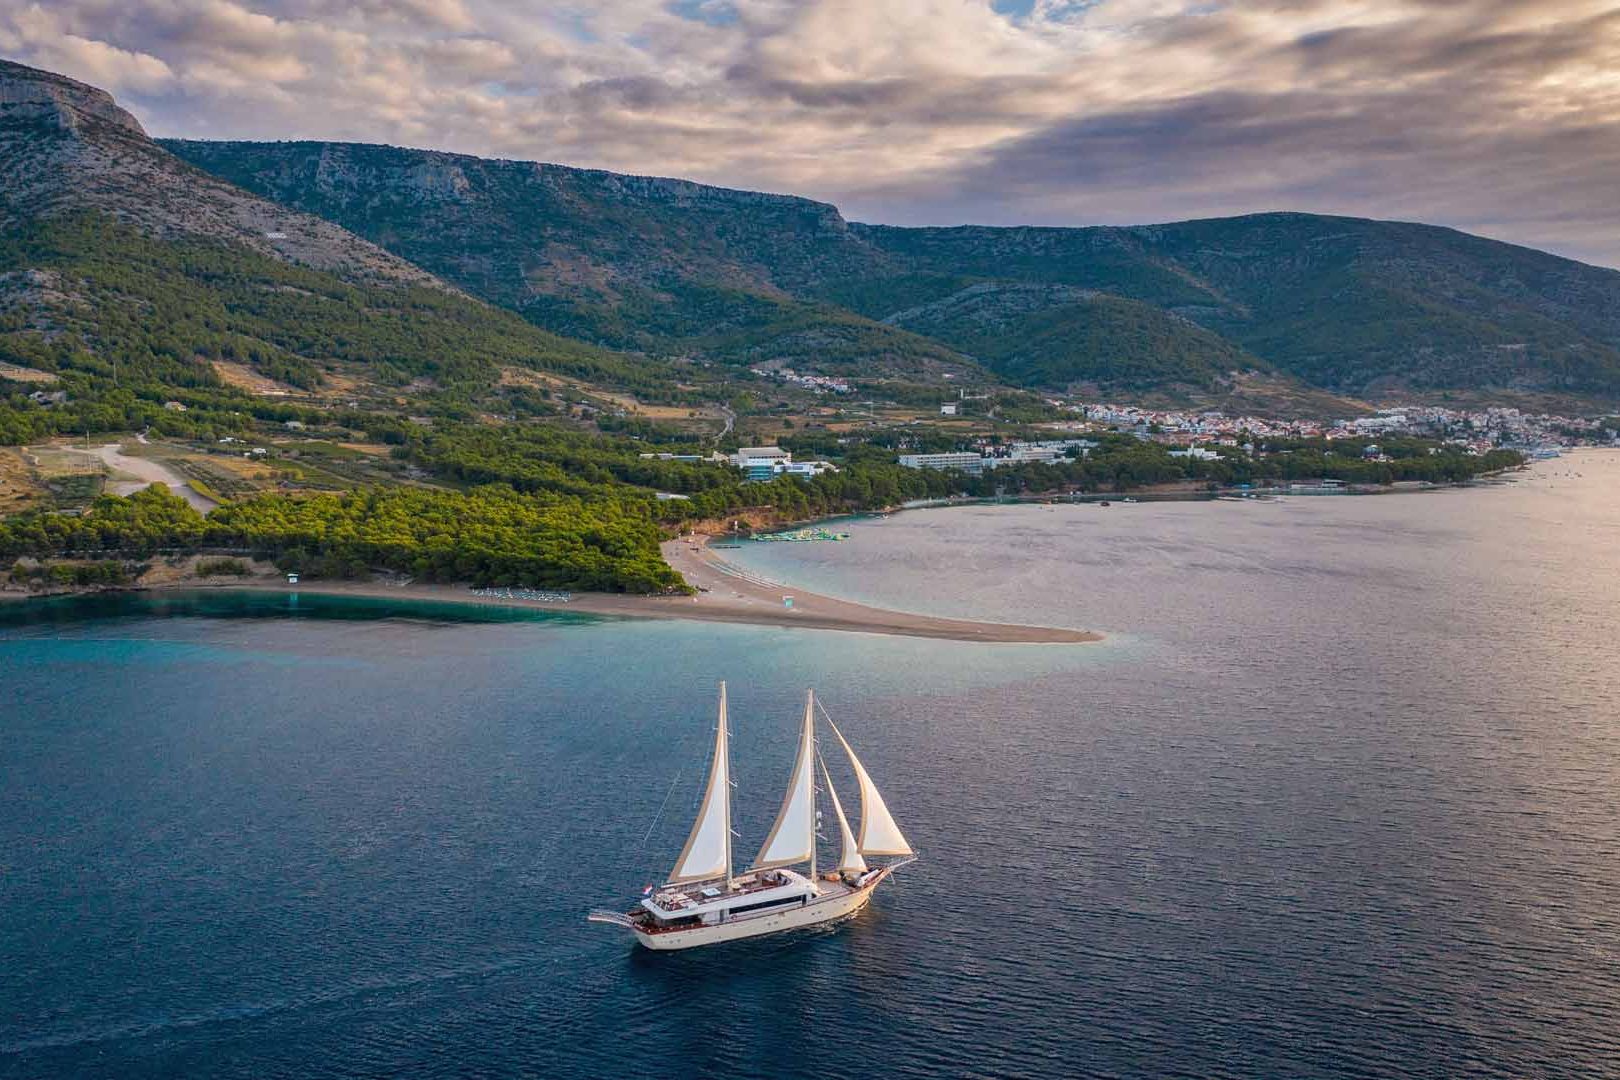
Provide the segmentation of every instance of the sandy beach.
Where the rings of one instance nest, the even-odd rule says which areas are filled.
[[[993,643],[1087,643],[1101,640],[1101,635],[1090,631],[945,618],[883,609],[828,597],[760,579],[724,561],[709,548],[705,537],[664,542],[665,559],[694,587],[703,590],[692,596],[639,596],[576,592],[569,603],[478,595],[463,585],[416,584],[400,585],[373,582],[305,581],[293,586],[278,578],[222,581],[178,580],[153,587],[165,589],[220,588],[442,602],[636,618],[681,619],[817,629]],[[786,607],[783,597],[793,596],[793,607]]]

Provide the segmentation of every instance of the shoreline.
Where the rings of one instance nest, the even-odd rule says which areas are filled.
[[[1024,493],[1002,496],[953,496],[920,499],[863,510],[849,510],[803,518],[778,517],[760,514],[760,523],[750,523],[750,532],[769,532],[826,526],[841,521],[869,517],[885,517],[905,511],[973,506],[1058,504],[1093,505],[1114,502],[1211,502],[1237,498],[1330,497],[1416,494],[1469,489],[1501,482],[1514,473],[1527,471],[1532,463],[1487,472],[1459,482],[1398,481],[1390,484],[1356,484],[1296,483],[1258,487],[1224,486],[1210,489],[1205,482],[1184,480],[1137,486],[1118,492]],[[739,533],[724,526],[729,521],[744,521],[761,509],[752,507],[721,518],[680,524],[680,528],[714,540],[732,538]]]
[[[330,581],[316,580],[290,585],[280,578],[173,580],[121,589],[77,590],[32,594],[0,591],[0,602],[111,592],[154,592],[225,590],[446,603],[476,607],[515,608],[561,614],[572,613],[634,619],[669,619],[847,632],[999,644],[1084,644],[1102,641],[1102,635],[1091,631],[947,618],[890,610],[838,599],[758,578],[709,551],[707,537],[666,541],[661,547],[666,560],[698,591],[695,595],[661,596],[574,592],[568,602],[477,595],[468,585]],[[793,597],[792,608],[784,604],[784,596]]]
[[[694,595],[658,596],[606,593],[573,593],[567,602],[477,595],[466,585],[313,580],[292,587],[279,577],[236,579],[186,579],[152,582],[125,588],[73,589],[29,594],[0,587],[0,603],[104,592],[157,592],[223,589],[429,602],[640,619],[673,619],[992,643],[1083,644],[1105,640],[1096,631],[940,617],[880,608],[827,596],[757,577],[713,552],[709,541],[728,537],[728,532],[700,532],[664,541],[660,549],[666,561],[698,592]],[[1126,497],[1115,493],[1111,496],[1027,496],[1008,499],[963,499],[929,500],[868,511],[771,524],[775,528],[822,524],[873,514],[883,516],[908,510],[996,503],[1089,502]],[[1156,500],[1152,486],[1138,491],[1148,501],[1211,501],[1224,493],[1160,488]],[[1399,485],[1333,494],[1380,494],[1445,488]]]

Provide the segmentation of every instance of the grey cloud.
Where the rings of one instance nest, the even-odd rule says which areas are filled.
[[[1523,29],[1497,32],[1486,26],[1473,33],[1458,35],[1450,22],[1434,27],[1416,18],[1387,26],[1338,28],[1304,35],[1287,47],[1320,70],[1359,71],[1371,66],[1394,75],[1438,75],[1449,78],[1468,71],[1490,76],[1495,83],[1506,85],[1509,79],[1540,72],[1553,73],[1574,62],[1591,59],[1614,47],[1620,24],[1620,9],[1533,30]]]
[[[288,12],[302,18],[327,18],[347,16],[360,11],[370,18],[387,22],[416,23],[440,27],[455,31],[465,31],[477,24],[461,0],[301,0],[295,0],[287,6]]]
[[[1392,100],[1297,94],[1257,95],[1218,93],[1142,109],[1088,117],[1007,142],[973,161],[930,178],[936,187],[954,192],[960,214],[975,206],[1021,207],[1023,214],[994,213],[1000,223],[1124,222],[1272,209],[1294,209],[1429,221],[1463,227],[1600,261],[1615,260],[1613,178],[1620,166],[1620,130],[1600,124],[1533,125],[1480,138],[1473,130],[1500,123],[1488,107],[1460,102],[1443,93],[1414,93]],[[892,204],[904,194],[875,189],[867,194],[877,203]]]
[[[649,76],[626,76],[584,82],[572,92],[571,97],[578,103],[585,106],[609,106],[641,110],[651,110],[673,104],[680,95],[666,83]]]

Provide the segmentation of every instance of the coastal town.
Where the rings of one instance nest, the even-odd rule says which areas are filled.
[[[1508,407],[1461,410],[1429,405],[1407,405],[1380,409],[1370,416],[1333,420],[1298,419],[1282,420],[1253,416],[1228,416],[1219,412],[1160,411],[1125,404],[1064,404],[1080,418],[1076,427],[1129,431],[1157,441],[1188,444],[1205,441],[1235,446],[1254,437],[1343,439],[1391,436],[1432,438],[1482,453],[1492,449],[1514,449],[1529,453],[1562,447],[1620,445],[1620,417],[1575,417],[1556,414],[1535,414]]]
[[[1341,443],[1342,454],[1368,461],[1390,460],[1378,440],[1421,439],[1440,449],[1472,457],[1509,449],[1532,459],[1553,457],[1573,446],[1620,446],[1620,418],[1600,418],[1528,413],[1515,408],[1495,407],[1472,411],[1425,405],[1384,408],[1371,415],[1332,420],[1278,418],[1207,411],[1156,410],[1130,404],[1049,402],[1074,418],[1024,427],[1049,433],[1049,438],[1011,437],[992,426],[975,425],[941,446],[948,431],[915,417],[838,435],[836,442],[844,447],[869,439],[875,429],[893,432],[897,464],[911,469],[960,471],[974,477],[1009,467],[1084,459],[1100,447],[1102,437],[1126,435],[1164,448],[1170,458],[1201,461],[1264,456],[1271,447],[1314,441],[1328,447]],[[796,460],[790,448],[767,444],[706,453],[643,452],[642,459],[713,463],[741,470],[745,483],[765,482],[784,475],[808,479],[838,468],[825,459]],[[951,402],[940,407],[942,418],[958,416]],[[660,493],[660,499],[680,499],[680,495]]]
[[[1471,411],[1424,405],[1384,408],[1369,416],[1332,420],[1271,418],[1206,411],[1155,410],[1127,404],[1062,404],[1076,418],[1040,426],[1062,436],[1044,439],[1008,439],[989,431],[965,434],[956,447],[900,453],[898,464],[915,469],[955,469],[974,475],[1009,466],[1083,458],[1099,447],[1097,436],[1121,433],[1168,448],[1169,456],[1209,462],[1227,456],[1265,454],[1268,444],[1315,440],[1327,445],[1342,441],[1349,454],[1371,461],[1389,460],[1377,439],[1418,438],[1472,457],[1498,450],[1514,450],[1529,458],[1548,458],[1575,446],[1620,446],[1620,418],[1598,418],[1526,413],[1518,409],[1496,407]]]
[[[1227,414],[1217,410],[1159,409],[1125,403],[1091,402],[1054,397],[1044,399],[1047,406],[1073,415],[1075,420],[1047,425],[1081,434],[1109,431],[1130,433],[1149,441],[1180,447],[1253,445],[1253,439],[1362,439],[1379,436],[1428,438],[1483,454],[1493,449],[1513,449],[1532,457],[1548,456],[1565,447],[1620,445],[1620,416],[1529,412],[1505,405],[1468,409],[1418,403],[1383,406],[1370,415],[1332,419]],[[991,438],[962,451],[980,450],[977,464],[956,453],[948,462],[936,461],[938,454],[905,455],[901,463],[916,467],[963,467],[976,471],[1007,463],[1048,460],[1092,448],[1083,438],[1005,444]],[[846,379],[800,372],[785,366],[754,366],[750,374],[820,395],[848,396],[858,389]],[[965,418],[963,406],[970,396],[965,389],[938,406],[939,419]]]

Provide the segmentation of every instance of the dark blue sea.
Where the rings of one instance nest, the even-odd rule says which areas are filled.
[[[1097,628],[1108,640],[1093,646],[980,645],[831,632],[511,613],[370,601],[201,593],[4,604],[0,624],[0,1077],[1280,1077],[1585,1078],[1620,1075],[1620,454],[1561,458],[1513,484],[1437,493],[1241,502],[949,508],[853,522],[848,543],[750,545],[728,553],[760,575],[869,602],[926,612]],[[649,955],[583,913],[628,901],[669,868],[696,805],[719,678],[730,683],[741,851],[753,850],[782,794],[802,690],[812,685],[858,749],[921,856],[844,926],[681,954]]]

